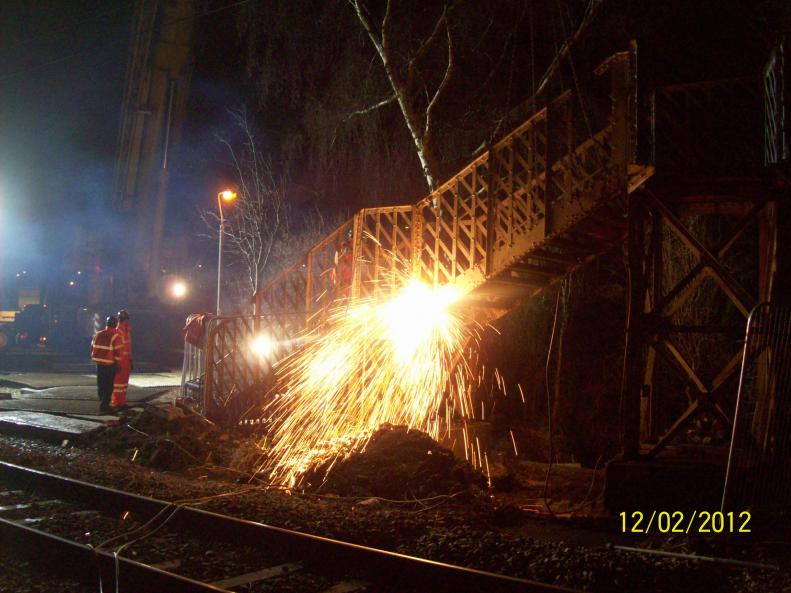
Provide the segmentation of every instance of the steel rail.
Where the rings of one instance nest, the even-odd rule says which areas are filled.
[[[163,501],[0,461],[0,479],[20,487],[41,489],[56,492],[60,498],[76,499],[98,508],[113,511],[128,511],[154,515],[168,508],[176,510],[167,523],[171,528],[187,532],[201,539],[220,540],[235,544],[257,547],[268,546],[299,559],[308,568],[315,567],[316,572],[338,571],[363,572],[369,581],[398,589],[418,587],[423,590],[438,591],[504,593],[580,593],[575,590],[529,580],[443,563],[299,532],[224,515],[188,506],[179,506]]]
[[[86,584],[100,584],[99,590],[138,593],[142,591],[149,593],[230,593],[224,589],[165,571],[121,556],[116,557],[111,553],[100,550],[4,519],[0,519],[0,556],[12,556],[23,559],[44,569]]]

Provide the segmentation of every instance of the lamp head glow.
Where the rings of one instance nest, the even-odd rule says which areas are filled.
[[[225,190],[220,192],[220,196],[223,201],[227,203],[231,202],[237,198],[237,193],[231,190]]]

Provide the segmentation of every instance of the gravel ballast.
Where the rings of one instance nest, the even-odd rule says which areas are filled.
[[[189,475],[152,469],[108,453],[78,447],[58,446],[18,437],[0,436],[0,459],[128,491],[167,500],[185,500],[246,490],[243,494],[220,497],[201,504],[201,508],[278,526],[437,560],[592,591],[724,592],[739,591],[755,592],[778,591],[791,592],[789,546],[776,546],[756,541],[731,544],[690,539],[661,541],[624,537],[612,528],[615,522],[605,522],[603,529],[582,528],[577,524],[516,512],[506,514],[486,490],[472,490],[448,496],[430,496],[422,499],[393,502],[374,496],[342,496],[331,493],[294,494],[273,490],[250,490],[246,483],[208,479],[198,466],[189,469]],[[680,551],[705,551],[781,567],[774,570],[631,553],[616,549],[612,544],[647,545]],[[8,570],[0,580],[12,579],[18,588],[19,570]],[[18,590],[2,581],[0,591]]]

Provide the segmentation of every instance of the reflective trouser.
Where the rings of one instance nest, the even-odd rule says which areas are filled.
[[[110,365],[102,364],[97,364],[97,382],[98,394],[101,408],[105,408],[109,407],[113,392],[115,371],[115,366],[111,364]]]
[[[122,359],[119,363],[119,369],[114,378],[112,394],[112,406],[122,406],[126,405],[126,395],[130,373],[131,361]]]

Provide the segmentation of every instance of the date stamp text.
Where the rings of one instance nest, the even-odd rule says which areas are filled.
[[[649,514],[641,511],[620,512],[622,533],[683,533],[688,534],[751,533],[750,524],[751,516],[749,511],[734,512],[706,511],[693,511],[689,512],[675,511],[654,511]]]

